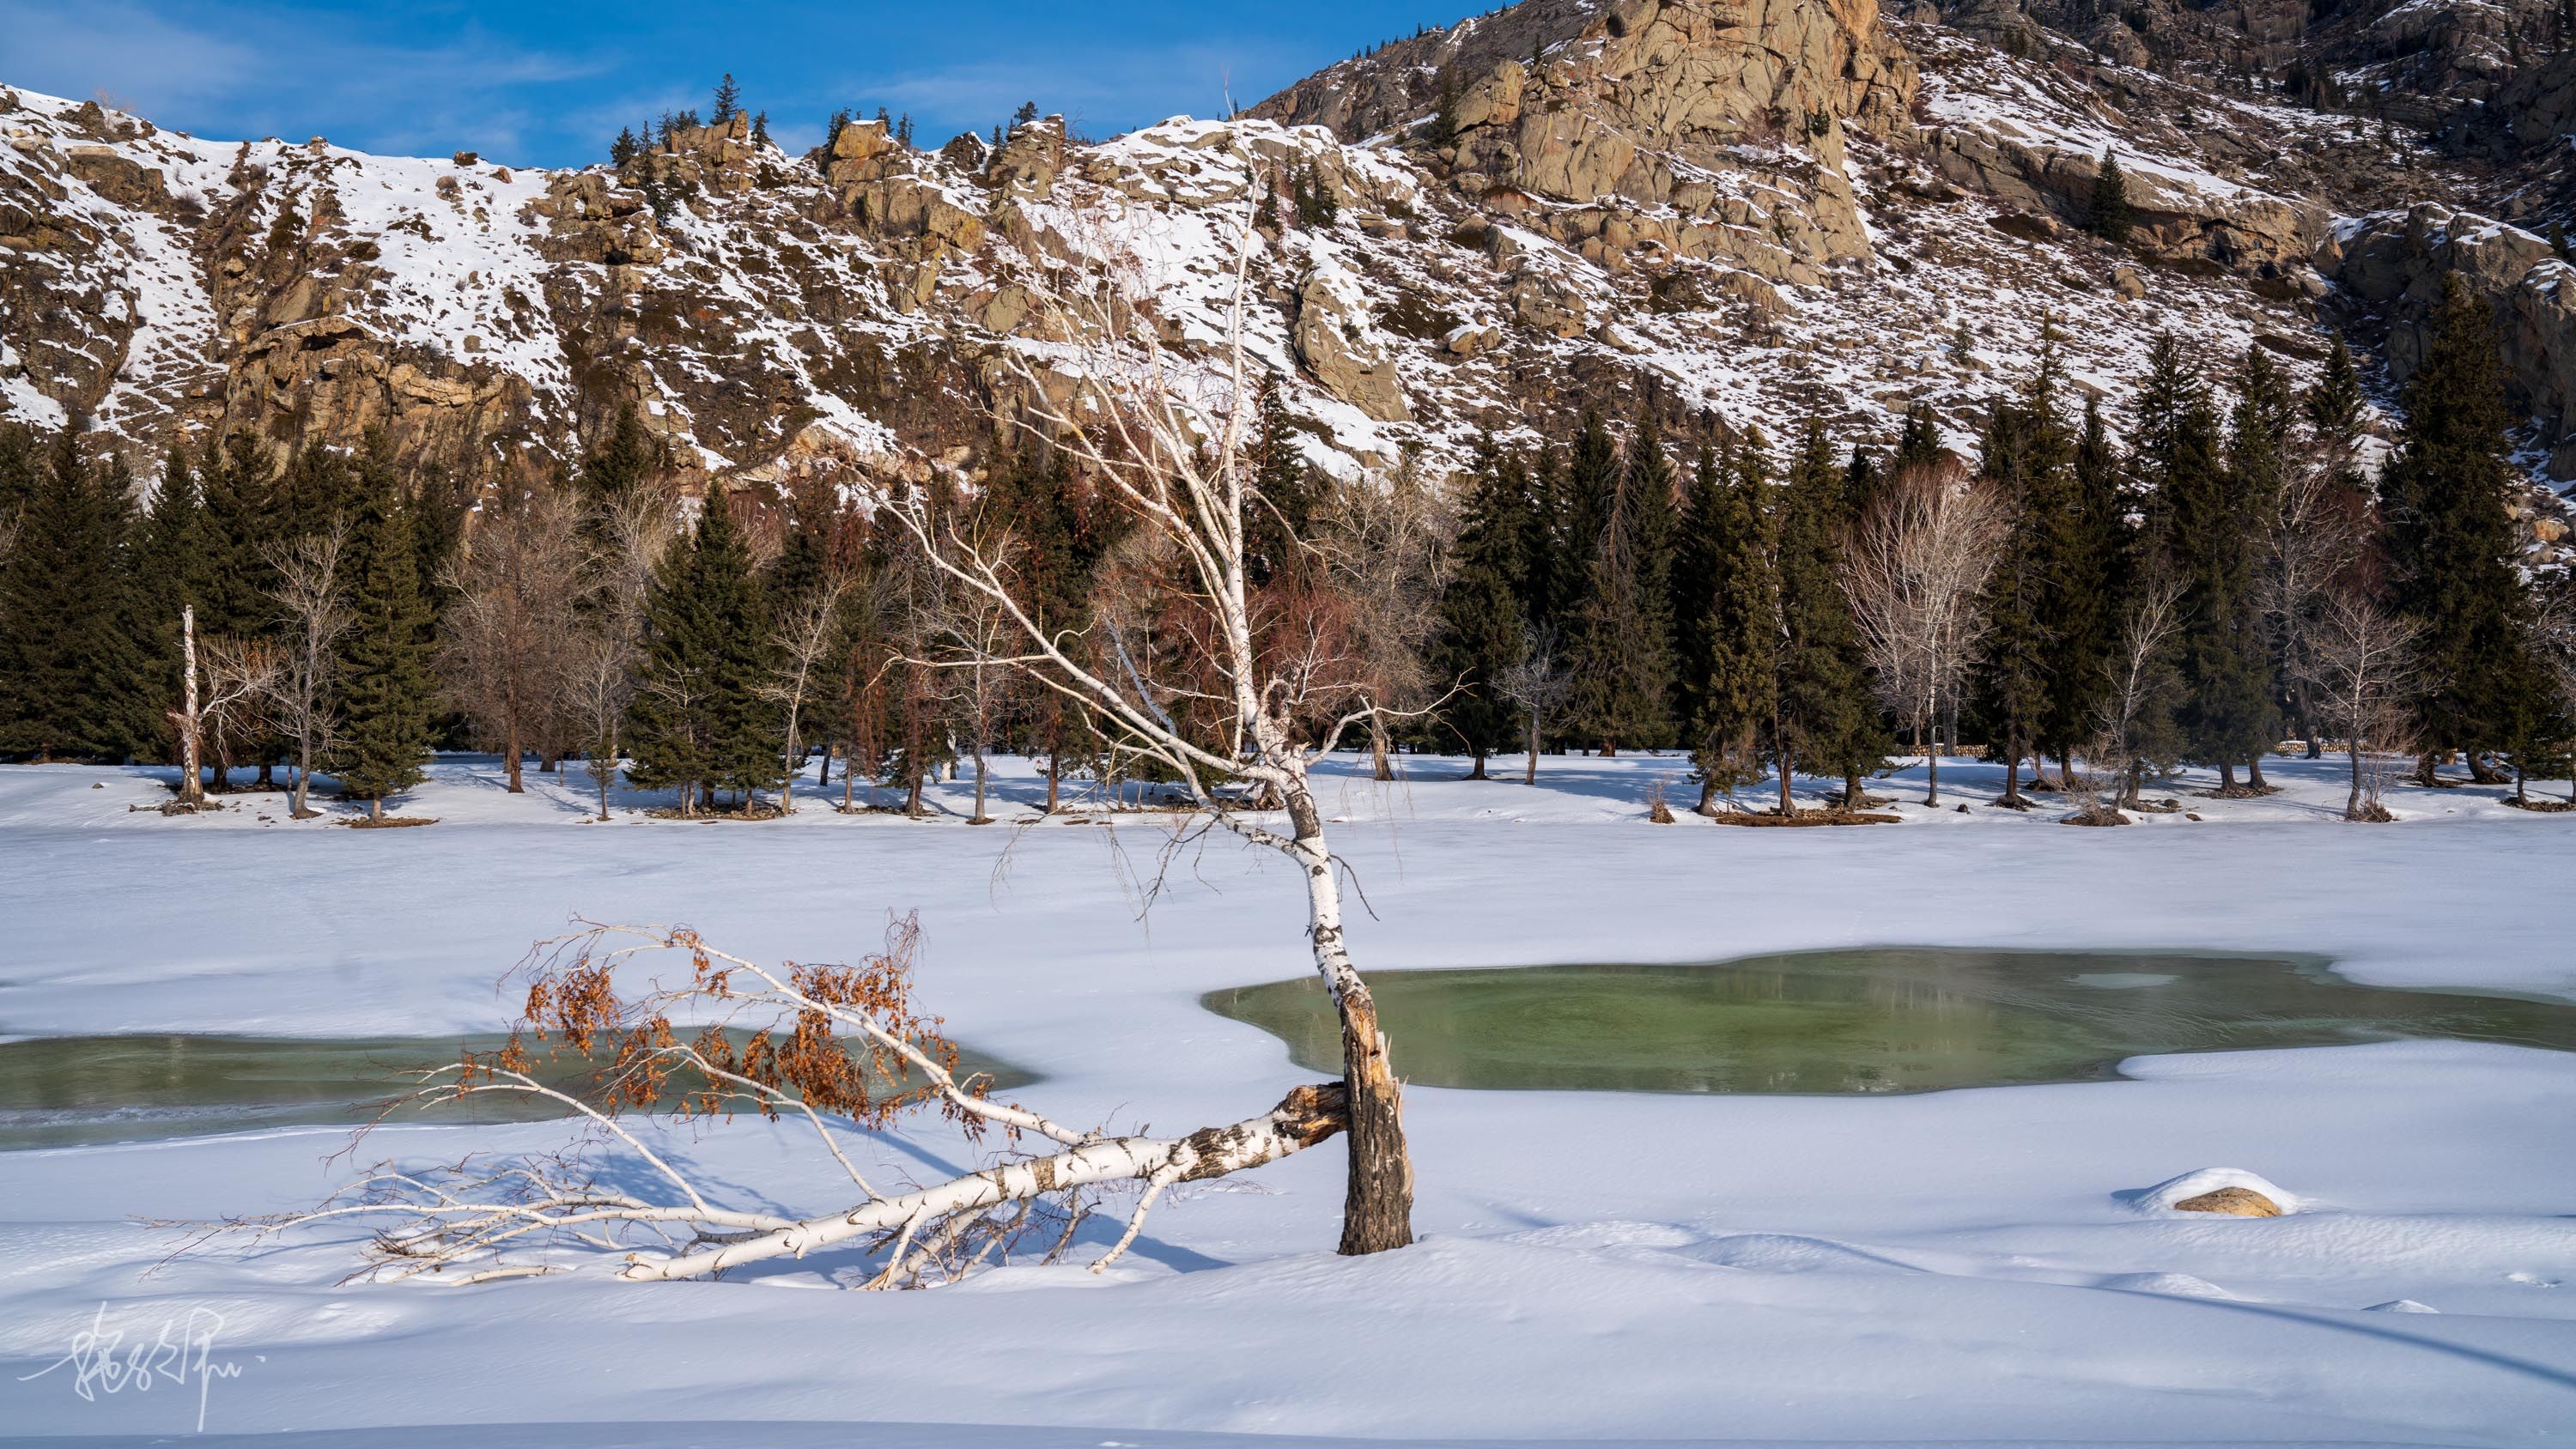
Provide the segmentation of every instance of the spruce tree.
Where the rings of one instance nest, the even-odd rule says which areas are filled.
[[[1928,403],[1916,402],[1908,407],[1890,465],[1890,473],[1899,476],[1938,464],[1944,452],[1937,420]]]
[[[2072,493],[2068,461],[2057,442],[2046,368],[2023,399],[2000,399],[1994,403],[1981,442],[1980,472],[2004,502],[2006,524],[2000,548],[1978,605],[1986,627],[1975,670],[1981,711],[2000,733],[1995,742],[2006,765],[2005,790],[1998,803],[2016,809],[2028,807],[2020,788],[2019,766],[2045,721],[2052,697],[2053,669],[2059,638],[2052,590],[2056,517]]]
[[[577,480],[586,501],[596,509],[628,500],[650,479],[659,462],[660,451],[632,402],[622,405],[609,433],[583,458]]]
[[[1876,720],[1861,665],[1862,648],[1838,571],[1842,539],[1841,482],[1820,422],[1810,421],[1775,502],[1774,557],[1780,628],[1774,662],[1773,718],[1769,741],[1783,815],[1795,813],[1792,785],[1795,772],[1849,776]]]
[[[2194,388],[2166,438],[2159,498],[2162,548],[2167,564],[2183,586],[2177,656],[2186,697],[2181,713],[2185,758],[2219,769],[2222,790],[2234,788],[2234,762],[2252,758],[2271,732],[2268,691],[2251,621],[2255,537],[2240,494],[2243,471],[2232,465],[2215,404],[2205,389]]]
[[[2114,154],[2106,151],[2100,165],[2091,195],[2087,221],[2089,229],[2098,236],[2115,245],[2124,243],[2132,225],[2131,207],[2128,200],[2125,179]]]
[[[1575,580],[1588,580],[1595,555],[1621,480],[1622,471],[1617,445],[1600,413],[1588,409],[1583,415],[1569,452],[1562,493],[1561,545]],[[1572,594],[1559,600],[1561,611],[1570,611],[1587,584],[1578,582]]]
[[[1310,557],[1304,541],[1310,537],[1320,489],[1303,453],[1276,374],[1264,377],[1258,398],[1256,428],[1250,452],[1252,493],[1245,503],[1246,574],[1255,588],[1302,570]]]
[[[2301,410],[2312,440],[2339,486],[2356,489],[2360,486],[2358,451],[2364,428],[2366,399],[2358,372],[2341,335],[2336,336],[2326,365],[2317,380],[2302,397]]]
[[[1702,791],[1698,809],[1708,814],[1719,791],[1730,792],[1760,777],[1759,734],[1771,716],[1772,660],[1779,627],[1764,508],[1768,488],[1757,456],[1740,466],[1730,437],[1725,452],[1703,446],[1680,527],[1673,577],[1678,681],[1677,705]]]
[[[2400,450],[2381,479],[2385,550],[2395,575],[2398,611],[2422,627],[2420,670],[2427,683],[2416,704],[2415,724],[2428,775],[2434,750],[2468,750],[2473,773],[2486,778],[2475,751],[2508,743],[2500,733],[2537,682],[2525,642],[2529,600],[2515,569],[2514,532],[2506,507],[2514,476],[2505,433],[2510,420],[2489,306],[2451,276],[2427,348],[2404,390],[2406,422]]]
[[[200,456],[197,473],[203,506],[206,596],[196,602],[199,633],[244,639],[265,629],[272,611],[270,567],[265,558],[274,519],[277,476],[253,435],[235,432],[218,443],[210,439]]]
[[[750,813],[758,790],[776,788],[781,771],[779,707],[766,696],[773,654],[770,611],[746,542],[732,518],[729,500],[720,486],[710,489],[697,538],[697,584],[702,593],[701,606],[716,627],[708,681],[708,783],[736,793],[742,812]]]
[[[750,559],[722,487],[709,490],[689,541],[672,550],[647,594],[642,679],[627,720],[633,763],[629,774],[639,788],[676,790],[681,814],[694,815],[720,788],[736,791],[747,813],[755,790],[774,786],[779,774],[775,707],[761,697],[769,664],[768,614]]]
[[[1522,552],[1524,569],[1520,594],[1523,613],[1534,627],[1562,626],[1581,591],[1581,562],[1572,556],[1568,543],[1573,511],[1568,493],[1566,459],[1557,448],[1542,444],[1535,452],[1529,470],[1530,508]]]
[[[341,729],[331,765],[346,797],[368,801],[372,819],[382,819],[385,801],[422,781],[428,752],[434,687],[431,662],[434,645],[433,620],[420,586],[413,506],[405,494],[386,439],[380,434],[369,435],[355,469],[357,501],[348,562],[352,624],[340,650]]]
[[[1575,500],[1592,534],[1583,599],[1573,615],[1573,717],[1577,729],[1607,757],[1624,745],[1657,747],[1668,738],[1671,673],[1669,601],[1666,594],[1672,526],[1671,475],[1650,422],[1641,428],[1624,468],[1614,452],[1604,468],[1592,440],[1608,441],[1595,416],[1577,444],[1574,483],[1583,494],[1607,487],[1597,517],[1588,495]]]
[[[1453,570],[1442,596],[1433,664],[1440,683],[1460,691],[1443,710],[1443,720],[1474,759],[1469,779],[1487,779],[1487,756],[1511,745],[1519,728],[1519,710],[1497,690],[1504,675],[1522,660],[1526,647],[1525,624],[1518,592],[1523,571],[1522,546],[1528,530],[1526,489],[1517,460],[1507,458],[1488,435],[1480,441],[1460,529],[1452,551]]]
[[[2120,462],[2097,399],[2088,397],[2068,468],[2069,497],[2050,534],[2049,584],[2058,637],[2051,659],[2049,696],[2042,720],[2042,738],[2054,746],[2064,772],[2073,771],[2073,754],[2093,731],[2109,684],[2106,669],[2115,647],[2125,575],[2126,545]]]
[[[715,90],[710,122],[711,126],[722,127],[732,120],[739,112],[740,91],[732,74],[726,73]]]
[[[121,760],[147,743],[136,720],[146,667],[136,640],[130,638],[126,556],[132,505],[122,486],[122,469],[89,464],[81,455],[77,436],[68,429],[54,436],[19,511],[17,537],[0,580],[0,754],[31,758]]]
[[[183,450],[174,446],[166,456],[162,478],[135,538],[133,583],[128,602],[134,613],[131,631],[142,653],[147,699],[152,701],[152,756],[165,759],[175,736],[166,714],[180,699],[182,663],[181,618],[183,608],[200,604],[208,592],[204,513],[195,476]]]

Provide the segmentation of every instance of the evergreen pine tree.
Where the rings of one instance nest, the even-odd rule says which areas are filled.
[[[1891,475],[1902,475],[1938,464],[1944,452],[1938,423],[1928,403],[1916,402],[1908,407],[1890,465]]]
[[[2433,750],[2469,750],[2473,773],[2486,777],[2475,751],[2508,743],[2498,732],[2536,683],[2525,642],[2528,597],[2515,570],[2513,529],[2506,507],[2512,480],[2503,379],[2489,306],[2451,276],[2429,345],[2404,389],[2406,424],[2400,449],[2381,480],[2385,550],[2395,575],[2397,609],[2422,627],[2420,671],[2427,684],[2416,705],[2415,722],[2428,773]]]
[[[1698,460],[1675,551],[1673,594],[1676,619],[1677,705],[1702,791],[1699,810],[1711,812],[1717,792],[1730,792],[1760,777],[1759,733],[1771,716],[1772,660],[1779,626],[1763,504],[1768,488],[1757,457],[1740,467],[1730,439],[1726,452],[1704,447]]]
[[[1459,133],[1458,109],[1459,95],[1455,77],[1446,67],[1440,72],[1438,96],[1433,116],[1425,132],[1425,139],[1435,151],[1445,151],[1457,144]]]
[[[434,690],[431,662],[434,640],[432,619],[420,586],[413,505],[406,498],[385,437],[371,433],[356,465],[357,504],[348,561],[352,626],[342,642],[339,668],[342,726],[331,766],[347,797],[369,801],[371,818],[382,819],[384,802],[424,779]]]
[[[715,90],[710,125],[722,128],[739,113],[739,89],[732,74],[726,73]]]
[[[1256,428],[1251,448],[1252,485],[1244,519],[1247,580],[1256,588],[1301,569],[1309,556],[1303,541],[1310,537],[1320,490],[1302,451],[1276,374],[1265,376],[1258,396]]]
[[[1474,759],[1469,778],[1485,780],[1487,756],[1512,744],[1519,724],[1519,710],[1498,692],[1498,683],[1522,658],[1526,649],[1525,622],[1518,593],[1524,570],[1522,547],[1528,532],[1526,485],[1516,460],[1506,458],[1489,435],[1480,441],[1464,514],[1453,551],[1454,569],[1440,601],[1440,625],[1434,649],[1434,667],[1440,681],[1460,691],[1443,710],[1443,720]]]
[[[1810,421],[1784,484],[1775,496],[1774,559],[1780,629],[1774,660],[1773,718],[1769,738],[1782,815],[1796,812],[1791,790],[1796,770],[1847,776],[1877,714],[1868,701],[1859,637],[1839,575],[1842,523],[1840,506],[1841,482],[1820,422]]]
[[[1522,551],[1524,569],[1520,594],[1523,614],[1534,627],[1563,625],[1580,593],[1581,568],[1566,543],[1573,511],[1567,489],[1567,470],[1563,453],[1544,443],[1536,451],[1529,469],[1530,508]]]
[[[2046,366],[2027,397],[1995,401],[1981,440],[1980,473],[2003,500],[2006,520],[2001,546],[1978,606],[1986,627],[1977,662],[1976,677],[1981,712],[2000,733],[1994,742],[2006,764],[2005,791],[1997,803],[2019,810],[2028,804],[2019,787],[2022,756],[2031,751],[2050,707],[2059,639],[2054,605],[2053,545],[2058,512],[2068,503],[2071,486],[2066,456],[2056,443]]]
[[[612,168],[622,170],[630,164],[640,155],[643,148],[630,127],[621,127],[621,131],[610,145],[609,156]]]
[[[2058,640],[2052,654],[2048,703],[2042,719],[2042,739],[2053,745],[2065,770],[2073,770],[2073,753],[2092,733],[2109,682],[2106,668],[2115,649],[2126,566],[2126,543],[2120,462],[2097,399],[2088,397],[2068,468],[2069,497],[2051,532],[2049,571]]]
[[[2106,151],[2099,167],[2088,210],[2088,227],[2094,234],[2115,245],[2124,243],[2132,225],[2131,207],[2128,200],[2125,179],[2114,154]]]
[[[2239,495],[2239,473],[2223,448],[2218,410],[2206,391],[2195,387],[2165,438],[2166,458],[2160,465],[2160,536],[2164,558],[2183,587],[2177,656],[2186,697],[2181,713],[2185,757],[2220,769],[2222,789],[2234,788],[2234,761],[2252,758],[2270,732],[2269,702],[2258,650],[2249,629],[2255,539]]]
[[[583,458],[577,480],[587,503],[596,509],[627,500],[653,475],[661,452],[632,402],[622,405],[609,433]]]
[[[175,736],[166,712],[179,701],[182,668],[181,617],[183,608],[198,604],[207,594],[205,523],[196,478],[183,450],[174,446],[166,456],[162,479],[136,532],[129,604],[133,611],[131,632],[141,651],[151,718],[152,757],[167,758]]]
[[[2357,370],[2341,335],[2336,335],[2328,361],[2317,380],[2302,398],[2301,409],[2315,445],[2319,448],[2336,478],[2347,486],[2358,487],[2358,447],[2363,431],[2366,399]]]
[[[89,464],[80,454],[77,436],[68,429],[55,436],[19,513],[17,537],[0,580],[0,754],[47,759],[80,758],[120,761],[147,742],[136,719],[145,673],[142,653],[128,631],[131,615],[126,594],[131,503],[120,468]]]
[[[720,486],[709,491],[697,538],[696,582],[701,592],[701,607],[716,629],[708,677],[708,783],[736,793],[743,813],[750,813],[758,790],[776,788],[781,772],[779,708],[766,696],[773,654],[770,611],[745,540],[731,516],[730,502]]]
[[[201,634],[243,638],[262,631],[273,609],[268,594],[270,579],[265,554],[275,513],[276,476],[255,439],[247,433],[233,433],[218,444],[210,439],[200,456],[197,471],[203,505],[206,596],[196,602],[196,625]]]
[[[1620,746],[1660,745],[1667,728],[1670,677],[1669,624],[1659,608],[1658,563],[1651,555],[1657,528],[1646,516],[1657,508],[1646,486],[1633,486],[1629,472],[1616,467],[1614,459],[1602,512],[1595,524],[1582,599],[1572,613],[1573,719],[1575,728],[1605,756],[1615,755]],[[1667,490],[1670,482],[1658,451],[1652,459]],[[1669,524],[1660,531],[1669,539]]]
[[[772,141],[767,122],[765,109],[753,116],[750,130],[749,141],[756,147],[765,148],[771,145]]]

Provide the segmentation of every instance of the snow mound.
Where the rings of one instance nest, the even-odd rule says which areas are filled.
[[[2227,1187],[2245,1188],[2271,1200],[2285,1217],[2301,1211],[2300,1199],[2257,1174],[2238,1168],[2213,1167],[2195,1170],[2166,1180],[2148,1188],[2131,1190],[2114,1196],[2143,1213],[2172,1212],[2176,1203]]]
[[[2104,1279],[2096,1286],[2114,1290],[2236,1302],[2253,1301],[2199,1277],[2184,1273],[2143,1272],[2114,1275]]]
[[[2365,1311],[2414,1314],[2438,1314],[2440,1310],[2415,1300],[2402,1298],[2369,1306]]]
[[[1689,1250],[1688,1256],[1714,1264],[1756,1272],[1779,1273],[1839,1272],[1885,1273],[1916,1273],[1924,1270],[1890,1257],[1827,1239],[1788,1234],[1752,1233],[1714,1239]]]

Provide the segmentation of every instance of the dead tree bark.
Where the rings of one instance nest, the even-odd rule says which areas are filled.
[[[1349,1177],[1341,1251],[1358,1255],[1411,1242],[1412,1173],[1402,1129],[1400,1091],[1372,996],[1346,949],[1339,884],[1309,772],[1349,731],[1386,712],[1343,636],[1325,627],[1256,626],[1244,546],[1256,391],[1242,329],[1255,293],[1249,266],[1257,244],[1247,205],[1237,227],[1228,340],[1206,364],[1167,350],[1152,320],[1153,291],[1115,238],[1075,237],[1094,263],[1061,278],[1034,278],[1046,335],[1068,339],[1052,368],[1075,379],[1074,399],[1062,406],[1025,356],[1011,354],[1025,400],[1022,420],[1093,476],[1158,551],[1165,608],[1180,643],[1164,656],[1130,648],[1127,630],[1112,617],[1079,653],[1071,636],[1047,626],[1007,561],[932,515],[918,498],[897,514],[948,579],[998,605],[1011,624],[1014,648],[999,658],[1100,717],[1104,732],[1165,768],[1205,817],[1251,844],[1285,854],[1305,875],[1311,959],[1340,1016],[1347,1097]],[[1285,835],[1238,809],[1237,788],[1269,793],[1287,810]]]
[[[853,1246],[882,1263],[863,1286],[887,1289],[955,1278],[1011,1247],[1036,1203],[1052,1201],[1067,1224],[1048,1260],[1068,1245],[1083,1189],[1117,1181],[1144,1186],[1123,1235],[1091,1269],[1105,1269],[1131,1246],[1150,1210],[1168,1187],[1254,1168],[1328,1140],[1346,1126],[1345,1088],[1333,1083],[1297,1087],[1267,1113],[1168,1139],[1077,1130],[990,1096],[986,1079],[958,1075],[956,1050],[911,1003],[912,922],[891,929],[887,948],[856,967],[772,967],[714,949],[685,929],[596,926],[536,949],[525,968],[529,1008],[502,1049],[421,1071],[408,1103],[432,1105],[490,1092],[552,1101],[583,1125],[586,1145],[558,1154],[425,1170],[379,1166],[312,1210],[195,1225],[200,1241],[248,1234],[253,1244],[292,1229],[340,1221],[391,1222],[373,1232],[361,1276],[401,1279],[425,1275],[454,1286],[601,1267],[630,1283],[698,1278],[744,1264]],[[810,1216],[728,1205],[637,1131],[636,1119],[719,1120],[739,1111],[808,1125],[857,1200]],[[1051,1154],[1016,1156],[908,1191],[880,1189],[842,1148],[835,1120],[873,1131],[924,1111],[947,1118],[974,1140],[989,1132],[1054,1144]],[[637,951],[681,952],[692,963],[688,983],[623,1000],[613,987],[620,966]],[[555,1043],[581,1052],[575,1087],[558,1086],[539,1072]],[[687,1037],[674,1016],[722,1019],[749,1040],[712,1026]],[[612,1188],[594,1153],[635,1159]]]

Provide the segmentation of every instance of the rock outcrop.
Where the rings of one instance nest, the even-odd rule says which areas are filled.
[[[2428,324],[2449,276],[2456,276],[2495,308],[2500,348],[2516,391],[2553,455],[2551,471],[2560,477],[2576,477],[2576,267],[2558,257],[2548,241],[2525,230],[2426,202],[2403,213],[2366,217],[2337,240],[2332,261],[2343,288],[2385,331],[2384,355],[2392,382],[2403,385],[2429,343]]]

